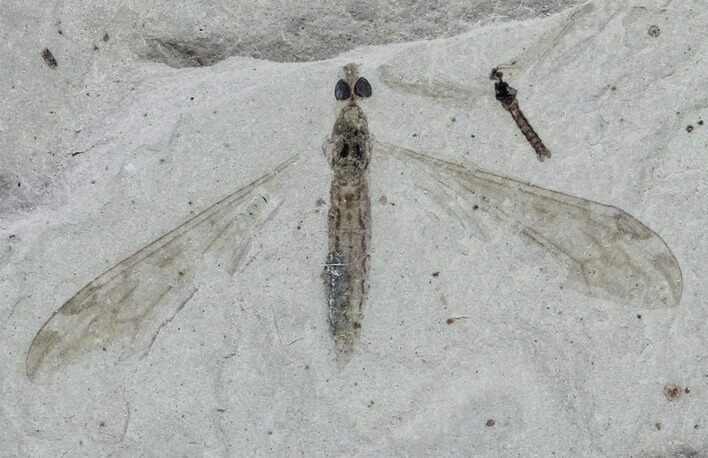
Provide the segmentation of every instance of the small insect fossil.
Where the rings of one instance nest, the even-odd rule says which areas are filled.
[[[543,143],[526,118],[520,108],[516,97],[517,91],[502,79],[503,73],[497,68],[493,68],[489,78],[495,81],[495,94],[496,98],[511,115],[519,128],[536,152],[538,160],[542,161],[546,158],[551,158],[551,153]]]
[[[335,122],[332,134],[322,146],[333,171],[330,195],[331,203],[328,220],[329,250],[323,275],[327,291],[327,302],[330,327],[334,336],[337,360],[341,366],[350,360],[354,345],[360,333],[363,306],[367,295],[367,274],[369,263],[368,249],[371,237],[371,206],[367,180],[367,169],[370,159],[373,139],[369,133],[367,119],[357,102],[358,98],[366,98],[372,95],[371,85],[365,78],[359,77],[357,67],[351,63],[344,67],[345,79],[340,79],[335,86],[335,99],[346,102]]]
[[[381,80],[393,91],[406,95],[412,95],[430,98],[439,102],[457,106],[461,108],[468,109],[476,104],[488,91],[479,87],[466,87],[450,81],[434,79],[434,78],[398,74],[392,66],[385,64],[378,69]],[[524,135],[534,148],[540,161],[552,155],[532,128],[520,109],[516,97],[517,91],[502,80],[503,73],[496,68],[492,70],[491,78],[496,81],[495,85],[496,99],[509,111]]]

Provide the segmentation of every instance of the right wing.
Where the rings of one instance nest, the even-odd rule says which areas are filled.
[[[568,272],[571,285],[583,293],[645,308],[658,308],[675,306],[679,303],[682,293],[682,273],[676,258],[660,236],[638,220],[621,209],[546,189],[474,168],[468,168],[387,143],[376,142],[376,149],[406,162],[422,166],[437,182],[435,186],[445,196],[436,202],[460,218],[475,220],[472,216],[475,211],[482,211],[491,215],[514,233],[545,248]],[[447,200],[460,204],[454,208]]]
[[[26,373],[32,381],[41,374],[48,374],[86,353],[98,349],[116,348],[122,360],[135,355],[146,354],[162,328],[173,319],[197,291],[200,259],[209,254],[215,254],[225,269],[233,276],[246,252],[251,237],[279,206],[280,200],[276,193],[285,171],[296,161],[295,156],[280,164],[276,169],[226,197],[117,264],[86,285],[49,317],[32,341],[26,355]]]

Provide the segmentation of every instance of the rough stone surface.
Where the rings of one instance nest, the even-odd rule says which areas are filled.
[[[706,152],[708,148],[708,43],[704,38],[708,15],[702,1],[649,1],[598,1],[563,9],[574,2],[364,3],[224,2],[3,2],[1,17],[0,128],[0,456],[708,456],[708,364]],[[682,267],[684,291],[678,306],[653,309],[595,297],[565,286],[568,274],[551,256],[484,214],[465,216],[455,195],[445,207],[436,204],[445,191],[410,165],[375,151],[371,162],[372,228],[371,275],[360,344],[347,367],[336,367],[320,275],[326,255],[326,216],[330,171],[320,149],[341,105],[334,98],[334,85],[347,62],[356,62],[373,87],[373,96],[362,103],[375,139],[624,209],[662,236]],[[212,257],[194,258],[199,289],[181,311],[159,325],[148,350],[128,358],[128,340],[83,355],[47,377],[29,380],[24,360],[33,337],[54,311],[96,276],[193,215],[297,153],[300,158],[273,197],[283,200],[278,210],[253,239],[233,277]],[[554,155],[542,164],[494,96],[490,68],[506,64],[504,78],[517,89],[522,110]],[[42,58],[45,47],[55,56],[56,68]]]

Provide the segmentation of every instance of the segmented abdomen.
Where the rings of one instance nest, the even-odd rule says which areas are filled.
[[[512,116],[520,130],[534,149],[539,160],[542,161],[546,158],[550,158],[551,154],[535,131],[534,130],[520,109],[518,102],[515,98],[509,103],[502,103]]]
[[[354,184],[341,184],[335,174],[331,190],[331,206],[329,214],[329,252],[325,269],[325,280],[327,288],[329,320],[335,339],[338,360],[345,363],[350,358],[354,343],[358,337],[361,324],[363,305],[367,294],[368,250],[370,242],[370,200],[366,181],[363,176]]]

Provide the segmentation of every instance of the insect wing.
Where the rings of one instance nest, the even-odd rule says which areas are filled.
[[[514,233],[543,247],[562,265],[566,267],[571,286],[588,295],[648,309],[670,307],[678,304],[682,294],[682,273],[676,258],[661,237],[641,222],[621,209],[535,186],[478,169],[468,168],[397,146],[376,142],[377,151],[423,166],[436,181],[435,185],[447,187],[452,194],[461,197],[464,202],[460,208],[447,207],[460,218],[470,218],[475,210],[485,211]]]
[[[197,291],[200,261],[208,255],[217,257],[224,268],[233,276],[247,250],[250,239],[262,224],[269,219],[280,203],[277,192],[284,171],[296,161],[294,157],[279,166],[272,172],[231,194],[123,260],[85,286],[51,315],[33,339],[26,355],[26,373],[30,379],[51,373],[82,355],[93,350],[117,347],[120,361],[136,355],[146,354],[163,326],[180,311]]]
[[[383,65],[378,68],[379,75],[382,82],[390,89],[397,93],[405,95],[412,95],[430,98],[439,103],[448,104],[469,109],[477,104],[480,98],[484,96],[485,92],[482,87],[469,88],[447,81],[421,77],[412,77],[400,75],[390,65]]]

